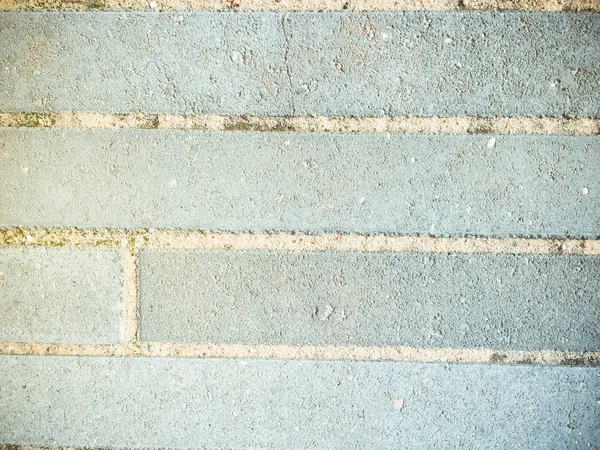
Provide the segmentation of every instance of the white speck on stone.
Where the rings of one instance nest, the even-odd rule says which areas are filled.
[[[322,321],[326,321],[331,317],[335,310],[335,308],[328,304],[321,308],[315,308],[315,314],[318,318],[318,319]]]
[[[245,61],[244,57],[241,53],[237,51],[233,51],[230,57],[232,61],[239,64],[243,64]]]
[[[416,161],[417,160],[413,157],[413,159],[412,157],[410,161],[412,162],[410,163],[415,163]]]
[[[23,167],[22,170],[23,173],[28,173],[29,169],[28,167]]]
[[[589,191],[590,190],[586,187],[585,186],[582,190],[582,194],[585,196],[586,195],[588,195]]]
[[[155,9],[157,7],[157,3],[153,1],[149,3],[149,7],[152,9]]]
[[[403,407],[403,400],[401,399],[394,399],[392,402],[392,407],[396,409],[402,409]]]
[[[149,345],[148,348],[148,352],[152,353],[154,351],[154,347],[151,345]]]
[[[31,243],[35,241],[34,240],[32,236],[28,234],[26,236],[26,240]]]
[[[171,181],[170,184],[171,187],[176,187],[177,185],[177,179],[176,181],[175,179]]]
[[[487,145],[488,146],[486,147],[490,149],[495,147],[496,141],[495,137],[491,137],[488,141]]]
[[[456,69],[457,68],[459,69],[462,68],[462,64],[459,62],[455,62]]]
[[[359,200],[359,202],[361,205],[365,203],[366,200],[365,197],[361,197]]]
[[[447,44],[448,44],[452,43],[452,39],[448,37],[444,39],[444,43]]]

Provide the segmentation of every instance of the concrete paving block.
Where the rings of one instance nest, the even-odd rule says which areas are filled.
[[[600,61],[600,24],[593,13],[488,12],[244,12],[222,11],[186,12],[37,12],[0,12],[0,83],[0,106],[3,111],[70,111],[184,113],[188,114],[327,115],[452,115],[597,116],[600,112]]]
[[[140,304],[142,341],[250,344],[397,346],[513,349],[600,350],[600,298],[600,258],[596,256],[388,253],[207,250],[202,251],[143,251],[140,262]]]
[[[2,248],[0,252],[0,341],[87,344],[108,344],[120,342],[124,308],[122,263],[120,255],[113,251],[98,251],[74,249],[20,248]]]
[[[419,363],[143,358],[0,356],[0,441],[7,443],[60,447],[119,448],[368,449],[486,448],[571,449],[595,448],[600,439],[598,396],[600,392],[598,368],[489,365],[452,365]]]
[[[0,135],[0,226],[110,227],[127,228],[143,227],[241,231],[281,231],[365,233],[502,236],[582,237],[593,238],[600,236],[600,157],[598,136],[497,136],[489,149],[490,136],[411,135],[209,131],[4,129]]]

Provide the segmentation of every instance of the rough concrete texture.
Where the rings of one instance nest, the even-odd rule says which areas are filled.
[[[464,12],[256,12],[206,12],[104,12],[5,12],[0,14],[0,58],[0,102],[3,111],[70,111],[284,115],[370,115],[405,114],[425,116],[448,115],[598,116],[600,112],[600,38],[600,22],[593,13]]]
[[[582,256],[388,253],[249,251],[145,251],[141,252],[139,289],[140,295],[141,339],[146,341],[251,344],[395,346],[513,349],[599,350],[600,258]]]
[[[454,365],[411,363],[236,360],[149,358],[29,357],[0,356],[0,441],[13,444],[122,448],[273,448],[282,449],[483,448],[572,449],[595,448],[600,439],[598,369],[522,366]]]
[[[448,136],[368,134],[195,132],[152,130],[89,130],[3,129],[0,140],[0,226],[85,227],[144,227],[244,231],[281,231],[380,233],[451,235],[573,237],[595,238],[600,235],[600,172],[599,138],[594,136]]]
[[[116,251],[87,251],[83,250],[32,248],[26,249],[0,249],[0,341],[99,344],[119,343],[123,318],[123,280],[121,259]]]

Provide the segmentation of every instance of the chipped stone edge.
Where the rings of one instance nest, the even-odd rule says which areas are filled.
[[[541,11],[577,11],[600,12],[600,1],[596,0],[0,0],[0,10],[145,10],[149,11],[174,10],[240,10],[263,11],[401,11],[422,10],[441,11],[464,10]]]
[[[600,255],[600,239],[556,239],[517,237],[496,238],[474,237],[435,237],[428,235],[345,234],[337,233],[315,234],[300,234],[284,232],[257,233],[210,232],[200,231],[139,229],[131,230],[118,229],[42,228],[0,228],[0,246],[13,247],[28,247],[32,246],[57,247],[113,248],[126,250],[126,269],[130,275],[136,271],[136,254],[143,249],[187,250],[202,249],[318,251],[400,252],[465,253],[546,254]]]
[[[124,265],[124,274],[125,278],[124,289],[125,319],[123,324],[122,337],[122,342],[133,346],[139,339],[139,321],[138,271],[138,257],[139,249],[130,244],[125,250],[123,259]]]
[[[600,118],[585,117],[581,118],[549,117],[474,117],[470,116],[442,117],[387,116],[375,117],[317,116],[307,117],[285,116],[257,116],[158,114],[122,114],[83,112],[0,112],[0,127],[22,128],[137,129],[216,131],[295,132],[393,133],[398,134],[479,134],[600,135]]]

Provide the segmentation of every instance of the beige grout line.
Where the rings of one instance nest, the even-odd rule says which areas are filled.
[[[91,10],[99,9],[116,10],[225,10],[229,9],[265,11],[337,11],[344,10],[367,11],[399,11],[422,10],[438,11],[461,10],[504,10],[527,11],[600,11],[600,2],[596,0],[0,0],[0,9],[9,10],[39,9],[43,10],[52,9]]]
[[[280,232],[266,233],[245,233],[162,230],[79,229],[3,228],[0,232],[0,246],[17,247],[37,246],[56,247],[87,247],[129,249],[126,265],[130,285],[135,285],[135,254],[142,249],[186,250],[199,249],[274,250],[303,251],[420,252],[450,253],[553,254],[600,255],[600,239],[548,239],[534,238],[434,237],[426,235],[401,236],[346,234],[333,233],[313,235]],[[132,296],[130,304],[135,302]]]
[[[44,447],[27,445],[13,444],[0,444],[0,450],[104,450],[100,448],[80,447],[50,447],[48,446]]]
[[[462,7],[466,9],[487,10],[509,10],[532,11],[600,11],[600,1],[596,0],[461,0]]]
[[[425,348],[402,346],[332,346],[254,345],[230,344],[179,344],[150,342],[110,345],[56,344],[6,342],[0,342],[0,354],[7,355],[94,356],[122,356],[204,358],[239,358],[333,360],[366,361],[481,363],[530,364],[588,366],[600,366],[600,352],[559,351],[555,350],[506,350],[451,348]]]
[[[529,134],[596,135],[600,134],[600,118],[511,117],[494,117],[482,118],[466,116],[452,117],[418,117],[398,116],[364,117],[321,116],[307,117],[273,116],[249,116],[152,114],[111,114],[84,112],[19,112],[9,113],[0,113],[0,127],[111,129],[201,130],[208,131],[269,131],[383,133],[408,134],[468,134],[475,133],[498,134]]]

